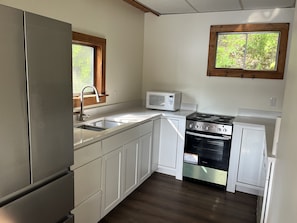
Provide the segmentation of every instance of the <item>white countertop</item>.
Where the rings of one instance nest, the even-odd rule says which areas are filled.
[[[188,115],[194,112],[189,110],[181,110],[174,112],[167,111],[151,110],[143,108],[133,108],[129,109],[121,110],[111,113],[107,115],[101,116],[100,115],[91,117],[91,118],[84,122],[78,122],[74,124],[74,145],[74,149],[76,149],[103,139],[118,133],[125,130],[136,126],[144,122],[158,118],[161,116],[169,117],[184,118]],[[95,131],[76,128],[75,127],[86,123],[95,121],[103,119],[125,123],[122,125],[101,131]]]
[[[265,132],[266,142],[267,154],[268,158],[275,158],[275,157],[272,153],[273,144],[274,138],[275,127],[276,119],[272,118],[263,118],[253,117],[241,116],[237,116],[234,120],[233,124],[235,125],[256,126],[262,128]]]

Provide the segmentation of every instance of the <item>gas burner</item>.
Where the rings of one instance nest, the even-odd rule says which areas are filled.
[[[201,113],[197,113],[195,114],[200,116],[198,117],[204,118],[208,118],[213,116],[210,114]]]
[[[195,112],[196,113],[193,113],[188,116],[187,115],[187,120],[197,121],[213,123],[224,124],[228,125],[232,125],[232,124],[234,117],[232,116],[228,116],[215,114],[211,114]]]

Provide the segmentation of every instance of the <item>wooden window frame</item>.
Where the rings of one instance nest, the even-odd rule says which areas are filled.
[[[235,77],[248,78],[278,79],[283,79],[286,60],[287,44],[288,41],[289,23],[267,23],[265,24],[247,24],[225,25],[212,25],[210,28],[209,54],[208,57],[208,65],[207,76]],[[217,41],[218,33],[225,32],[258,32],[261,31],[276,31],[280,32],[280,35],[277,71],[260,71],[237,69],[219,68],[215,68],[216,53],[217,47]]]
[[[94,64],[94,85],[96,88],[98,92],[100,97],[100,102],[98,103],[105,103],[106,101],[106,90],[105,86],[106,80],[105,73],[106,75],[105,69],[106,71],[106,39],[77,32],[72,32],[72,43],[74,44],[78,44],[93,47],[94,49],[94,55],[95,59]],[[84,95],[84,105],[92,105],[97,104],[95,94],[88,94]],[[73,96],[73,107],[79,107],[80,105],[80,96]]]

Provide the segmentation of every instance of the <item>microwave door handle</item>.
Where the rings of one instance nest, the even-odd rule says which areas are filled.
[[[230,140],[231,138],[231,136],[226,136],[222,137],[218,136],[208,135],[198,133],[194,133],[192,132],[186,131],[186,134],[194,136],[202,137],[207,138],[213,139],[224,140]]]

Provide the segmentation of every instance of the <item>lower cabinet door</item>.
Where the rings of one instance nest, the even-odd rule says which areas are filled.
[[[102,215],[104,216],[110,211],[120,202],[121,198],[121,184],[122,162],[122,147],[120,147],[120,148],[103,156],[102,165],[102,186],[101,186],[103,194],[102,195]]]
[[[101,192],[99,192],[95,194],[75,208],[72,212],[74,214],[75,222],[76,223],[97,223],[101,218]]]
[[[162,118],[153,121],[152,144],[152,164],[151,168],[152,172],[156,171],[158,169],[159,157],[160,138],[160,137],[161,119]]]
[[[177,159],[178,134],[177,129],[179,129],[179,120],[175,119],[163,118],[161,120],[161,132],[160,141],[159,162],[159,172],[175,176],[176,175]]]
[[[130,194],[138,185],[138,159],[139,147],[138,140],[135,140],[123,146],[123,173],[122,184],[123,192],[122,190],[123,195],[123,199],[124,198]]]
[[[139,140],[140,149],[139,158],[139,182],[141,183],[149,177],[151,173],[151,159],[152,141],[152,135],[150,132],[149,134],[142,136]]]
[[[239,163],[238,172],[238,181],[242,183],[259,187],[264,187],[261,184],[261,173],[263,157],[264,142],[265,136],[265,132],[262,130],[258,130],[246,128],[243,128],[242,133],[242,138],[241,143]]]

